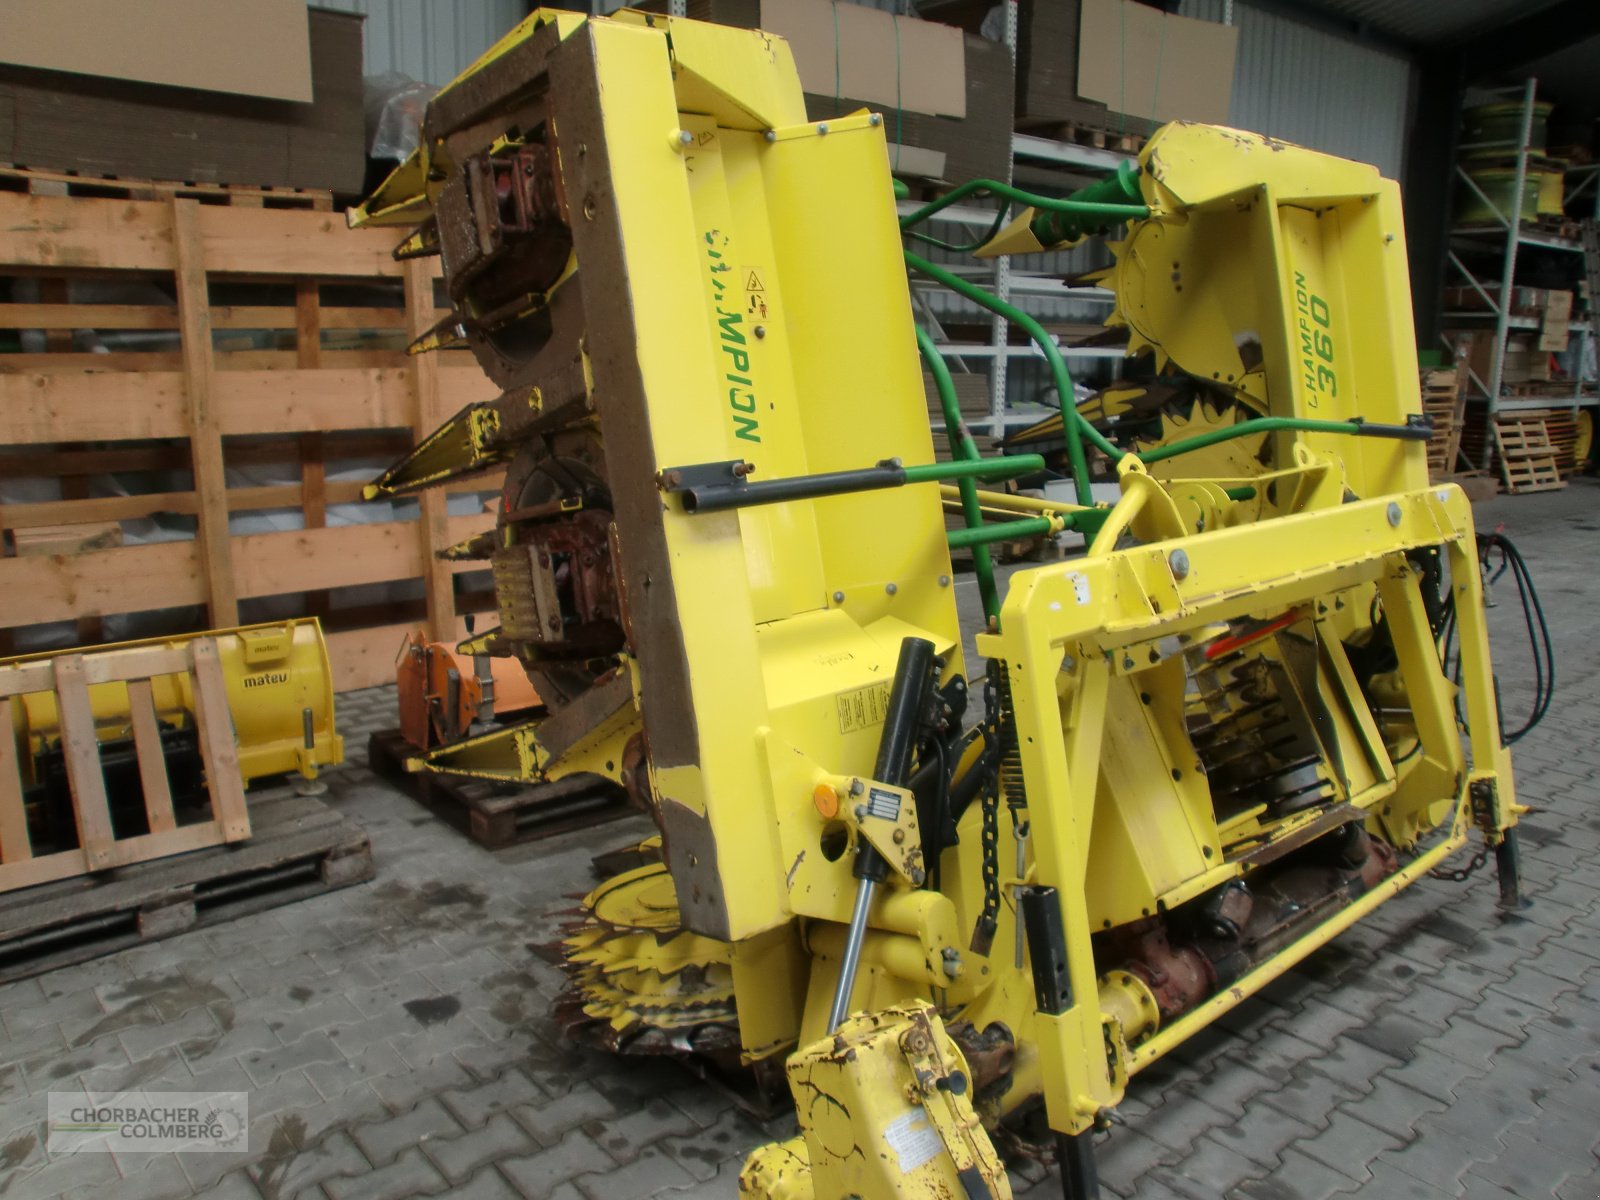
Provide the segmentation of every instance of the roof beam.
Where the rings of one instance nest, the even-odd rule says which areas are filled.
[[[1593,0],[1559,0],[1529,15],[1484,32],[1461,43],[1458,48],[1467,80],[1477,80],[1489,75],[1512,71],[1556,51],[1575,44],[1600,33],[1600,4]]]

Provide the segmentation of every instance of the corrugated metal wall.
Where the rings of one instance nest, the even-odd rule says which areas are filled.
[[[424,82],[443,86],[526,14],[529,6],[524,0],[314,0],[317,6],[365,14],[364,47],[364,74],[370,76],[395,71]]]
[[[1398,178],[1402,169],[1412,68],[1410,60],[1242,3],[1233,4],[1233,19],[1240,32],[1229,123],[1329,153],[1374,163],[1387,177]],[[1213,21],[1223,18],[1223,0],[1183,0],[1182,15]]]

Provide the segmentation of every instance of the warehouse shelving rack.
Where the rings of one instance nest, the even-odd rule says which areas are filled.
[[[1507,155],[1515,158],[1512,213],[1503,213],[1459,162],[1455,168],[1459,179],[1497,219],[1490,229],[1452,227],[1449,263],[1488,306],[1484,311],[1443,313],[1447,330],[1470,329],[1492,321],[1494,333],[1487,379],[1469,369],[1468,378],[1476,393],[1472,398],[1486,406],[1491,421],[1496,413],[1576,407],[1595,404],[1594,377],[1586,373],[1587,340],[1594,336],[1592,310],[1589,321],[1570,323],[1568,348],[1577,363],[1570,395],[1523,397],[1502,396],[1508,338],[1512,333],[1539,329],[1539,318],[1514,314],[1514,284],[1519,251],[1529,246],[1585,256],[1591,277],[1600,266],[1591,255],[1585,255],[1584,240],[1523,228],[1524,190],[1530,158],[1538,153],[1531,145],[1538,82],[1530,77],[1522,85],[1500,89],[1485,89],[1483,95],[1513,97],[1521,103],[1520,136]],[[1466,260],[1491,245],[1500,246],[1498,293],[1488,290],[1494,280],[1471,268]],[[1595,184],[1593,165],[1569,173],[1569,177],[1588,177],[1573,194],[1595,186],[1594,217],[1600,221],[1600,184]],[[1591,311],[1598,299],[1590,290]],[[1474,144],[1465,144],[1463,150],[1482,148]]]

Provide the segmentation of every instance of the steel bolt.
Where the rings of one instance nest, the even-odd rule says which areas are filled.
[[[947,575],[940,575],[938,578],[938,584],[942,587],[947,587],[950,583],[950,577]]]
[[[959,975],[962,965],[960,953],[956,949],[948,947],[942,951],[943,969],[945,974],[952,979]]]
[[[1190,571],[1190,563],[1186,551],[1180,548],[1172,551],[1169,557],[1169,563],[1173,576],[1180,581],[1186,579]]]
[[[905,831],[902,829],[895,829],[892,840],[896,844],[903,844],[905,840]]]
[[[694,135],[689,131],[685,129],[679,131],[677,136],[679,143],[686,146],[691,144],[694,139]]]
[[[1388,505],[1386,510],[1387,520],[1391,527],[1398,528],[1401,522],[1402,514],[1399,504],[1391,501]]]
[[[896,594],[898,589],[896,583],[891,582],[886,585],[886,593],[892,596]]]
[[[842,591],[835,591],[833,594],[833,602],[843,604],[845,597],[845,593]]]
[[[764,134],[764,140],[770,143],[777,141],[777,136],[774,130],[768,129]]]
[[[764,339],[766,332],[765,326],[757,325],[753,329],[754,334],[757,339]]]
[[[857,805],[854,810],[854,815],[858,821],[863,820],[868,816],[868,808],[864,805]]]
[[[850,794],[857,796],[862,794],[865,789],[863,782],[858,778],[853,778],[850,785]]]
[[[817,127],[817,131],[819,135],[825,135],[829,132],[829,128],[828,124],[824,122],[825,123],[819,123]]]
[[[876,127],[881,124],[881,115],[874,113],[869,116],[869,125]]]

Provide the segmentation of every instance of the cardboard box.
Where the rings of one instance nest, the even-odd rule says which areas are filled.
[[[896,164],[897,173],[960,183],[977,177],[1009,181],[1014,85],[1012,58],[1006,47],[969,34],[961,34],[964,52],[967,117],[960,119],[928,115],[865,102],[859,98],[806,93],[807,112],[813,120],[827,119],[867,107],[883,113],[888,142],[943,154],[943,171],[936,175],[903,153]]]
[[[883,113],[888,142],[904,148],[897,156],[899,173],[959,182],[974,178],[1009,178],[1014,82],[1011,56],[1006,47],[940,24],[891,15],[843,1],[836,6],[827,0],[687,0],[687,17],[747,28],[766,28],[790,39],[811,120],[826,120],[864,108]],[[667,0],[646,0],[637,7],[664,13]],[[870,53],[860,54],[852,46],[860,41]],[[834,39],[835,7],[841,35]],[[899,37],[898,74],[893,43]]]
[[[1225,125],[1228,121],[1238,33],[1235,27],[1165,13],[1131,0],[1083,0],[1078,49],[1078,91],[1083,98],[1101,101],[1123,113],[1136,114],[1160,125],[1175,119]]]
[[[1119,129],[1120,114],[1113,114],[1106,104],[1080,98],[1078,84],[1079,38],[1081,15],[1079,0],[1019,0],[1018,27],[1016,118],[1021,122],[1075,124],[1104,129]],[[1145,132],[1143,125],[1128,128],[1133,132]]]
[[[1536,344],[1539,350],[1549,352],[1561,352],[1567,349],[1573,304],[1573,294],[1569,291],[1550,291],[1543,313],[1540,336]]]
[[[961,30],[852,3],[835,3],[831,0],[759,0],[758,27],[787,39],[806,93],[855,97],[874,108],[894,108],[926,115],[962,118],[966,116],[965,64]]]
[[[306,5],[300,0],[141,0],[135,5],[122,0],[38,0],[25,6],[13,4],[0,47],[0,62],[48,70],[307,103],[313,100]]]
[[[1067,124],[1119,133],[1146,134],[1165,121],[1176,118],[1227,123],[1238,31],[1218,24],[1167,15],[1139,3],[1120,7],[1097,0],[1018,0],[1016,118],[1021,125]],[[974,29],[984,10],[972,0],[946,0],[931,11],[933,15]],[[1120,74],[1125,63],[1130,74],[1125,86]]]
[[[0,161],[44,169],[133,178],[315,188],[355,194],[361,190],[365,170],[361,16],[311,8],[308,23],[313,100],[309,104],[6,65],[0,67]]]
[[[1506,385],[1546,381],[1551,378],[1549,353],[1539,349],[1533,335],[1508,335],[1502,369],[1502,383]],[[1487,385],[1490,376],[1494,336],[1491,331],[1476,331],[1466,339],[1466,357],[1473,372]]]

